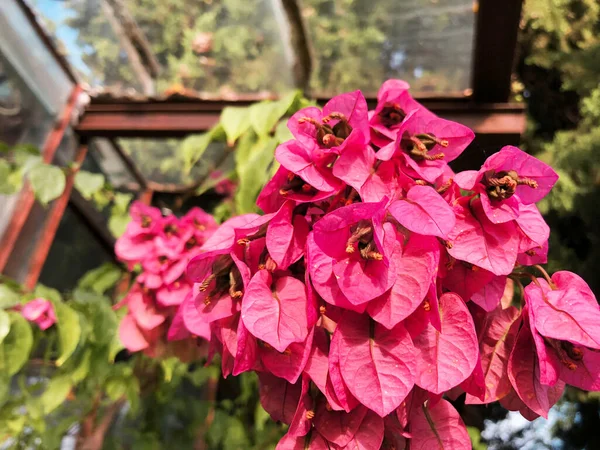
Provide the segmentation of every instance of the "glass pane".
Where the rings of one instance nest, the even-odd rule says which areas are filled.
[[[408,81],[415,92],[445,93],[462,91],[470,86],[471,63],[474,33],[474,21],[473,0],[301,0],[302,12],[308,27],[315,57],[315,65],[311,82],[314,93],[330,94],[359,89],[366,93],[376,93],[382,81],[391,78],[400,78]]]
[[[56,115],[61,111],[72,89],[72,83],[33,27],[16,0],[1,0],[0,5],[0,51],[2,55],[3,71],[11,71],[14,76],[23,82],[49,114]]]
[[[147,180],[163,184],[188,185],[197,184],[221,166],[225,162],[229,152],[225,143],[214,142],[209,145],[198,164],[194,167],[190,174],[183,174],[182,169],[183,164],[182,145],[183,140],[173,139],[153,139],[130,138],[117,140],[120,146],[131,156],[139,169]]]
[[[130,172],[124,164],[111,142],[107,139],[101,138],[95,138],[90,142],[89,151],[85,161],[87,163],[93,161],[99,172],[103,173],[110,184],[115,188],[125,188],[136,183],[134,176]]]
[[[282,35],[287,30],[279,1],[267,0],[246,1],[242,0],[127,0],[119,2],[126,7],[121,13],[106,5],[116,3],[97,0],[30,0],[44,18],[72,64],[91,85],[119,90],[132,88],[142,93],[200,92],[219,97],[231,96],[237,93],[279,92],[288,90],[293,85],[290,64],[291,54]]]
[[[93,235],[86,226],[69,206],[62,219],[41,274],[39,282],[63,292],[70,290],[75,287],[77,281],[88,271],[98,267],[103,263],[113,261],[112,257],[102,245],[94,239]]]

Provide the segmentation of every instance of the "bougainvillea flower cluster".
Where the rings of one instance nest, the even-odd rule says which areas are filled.
[[[185,298],[192,295],[192,284],[188,281],[185,271],[188,261],[200,253],[201,246],[217,228],[214,218],[199,208],[192,208],[183,218],[178,218],[173,215],[163,216],[159,209],[137,202],[132,205],[130,211],[132,218],[124,234],[117,240],[115,251],[118,258],[126,264],[130,270],[140,271],[128,293],[119,305],[128,307],[127,313],[120,323],[119,336],[124,346],[131,352],[143,351],[152,356],[163,356],[167,350],[167,343],[174,341],[186,341],[182,345],[171,344],[183,355],[186,344],[195,345],[192,338],[201,337],[208,340],[210,336],[210,328],[208,324],[202,327],[197,327],[190,333],[184,325],[180,307]]]
[[[600,390],[600,307],[587,285],[576,275],[561,271],[550,277],[537,265],[546,261],[549,230],[535,204],[546,195],[559,178],[550,167],[515,147],[505,147],[488,159],[480,170],[455,173],[447,164],[458,157],[475,138],[471,129],[438,117],[410,97],[407,83],[391,79],[381,87],[376,108],[370,112],[361,91],[336,96],[321,109],[312,106],[294,114],[287,124],[294,138],[280,145],[275,154],[280,167],[256,201],[265,215],[249,214],[229,219],[208,239],[186,269],[194,291],[182,303],[182,318],[190,333],[199,334],[209,325],[211,331],[210,354],[220,353],[224,376],[255,370],[260,378],[261,403],[274,419],[290,425],[277,449],[471,449],[468,433],[451,401],[466,393],[466,404],[485,404],[496,401],[530,419],[546,415],[568,384],[590,390]]]
[[[50,301],[43,298],[35,298],[24,305],[21,309],[21,313],[24,318],[29,321],[37,324],[39,328],[43,331],[49,328],[56,323],[57,320],[53,305]]]

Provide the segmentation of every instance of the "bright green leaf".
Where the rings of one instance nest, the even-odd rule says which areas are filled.
[[[126,214],[128,213],[128,208],[130,203],[133,198],[133,194],[130,194],[118,192],[114,196],[114,209],[113,214],[117,213]]]
[[[248,161],[243,165],[237,167],[239,180],[239,185],[237,194],[235,198],[236,202],[236,209],[238,214],[248,213],[256,210],[255,202],[258,194],[267,180],[269,166],[273,160],[274,152],[277,142],[275,139],[261,140],[251,149]]]
[[[92,292],[76,289],[73,294],[75,308],[82,312],[86,319],[86,322],[90,324],[90,333],[89,337],[90,341],[100,344],[108,344],[112,338],[116,333],[118,322],[115,312],[112,308],[107,297]]]
[[[33,335],[30,324],[19,313],[13,312],[8,312],[10,319],[10,331],[3,341],[2,346],[4,357],[0,363],[3,366],[1,370],[11,376],[18,372],[28,360],[33,344]]]
[[[289,129],[288,129],[286,121],[281,121],[277,126],[275,132],[275,139],[280,143],[286,142],[287,141],[294,138],[293,137],[293,136]]]
[[[34,293],[35,297],[39,297],[44,298],[53,302],[57,302],[58,303],[63,302],[62,296],[58,290],[40,284],[35,287]]]
[[[250,126],[250,118],[248,108],[236,107],[227,107],[223,109],[220,119],[220,122],[226,134],[228,145],[233,146],[235,142]]]
[[[59,197],[65,189],[66,179],[64,172],[58,167],[46,164],[40,164],[31,169],[28,174],[28,178],[36,197],[43,205],[47,205],[51,201]]]
[[[91,362],[92,349],[88,347],[82,352],[78,362],[73,370],[69,372],[70,380],[75,384],[80,382],[87,377],[90,372]]]
[[[54,303],[56,313],[60,347],[60,356],[56,362],[58,367],[62,365],[71,357],[78,345],[81,338],[82,332],[80,318],[78,313],[64,303]]]
[[[10,318],[9,314],[5,311],[1,309],[0,310],[0,345],[4,340],[5,338],[8,334],[10,330]]]
[[[4,159],[0,159],[0,194],[12,194],[16,192],[14,185],[10,182],[9,178],[12,173],[12,169],[10,164]]]
[[[249,112],[251,125],[257,134],[262,137],[267,137],[270,133],[285,111],[281,112],[281,108],[278,102],[268,101],[262,101],[251,106]]]
[[[131,219],[127,213],[122,215],[112,215],[108,222],[108,227],[113,236],[118,238],[126,231],[127,226]]]
[[[97,174],[85,171],[80,170],[75,174],[74,183],[75,188],[78,190],[85,199],[90,200],[95,193],[101,190],[105,183],[105,177],[101,174]]]
[[[72,383],[71,378],[67,375],[60,375],[50,380],[45,390],[41,396],[40,399],[44,414],[48,414],[54,410],[64,402],[72,387]]]
[[[114,264],[106,263],[99,267],[88,272],[78,281],[78,289],[89,290],[99,294],[104,294],[107,290],[111,288],[118,282],[122,275],[122,272],[120,268]]]
[[[14,291],[4,284],[0,284],[0,309],[4,309],[9,308],[16,305],[20,303],[20,296]]]
[[[116,401],[118,400],[126,394],[128,386],[128,380],[122,377],[109,377],[106,381],[104,387],[107,395],[111,400]]]
[[[189,174],[192,168],[201,158],[211,142],[212,137],[212,133],[208,132],[201,135],[192,135],[183,140],[181,144],[181,150],[184,162],[183,170],[185,174]]]

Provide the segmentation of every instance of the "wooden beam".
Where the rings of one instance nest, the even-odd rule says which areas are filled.
[[[473,99],[478,102],[505,102],[509,99],[516,47],[523,0],[505,0],[501,2],[497,0],[478,0],[478,12],[477,16],[472,78]]]

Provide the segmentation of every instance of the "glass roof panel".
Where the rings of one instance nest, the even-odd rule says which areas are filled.
[[[302,13],[308,28],[315,59],[311,84],[314,93],[332,94],[357,89],[373,94],[377,92],[382,81],[391,78],[400,78],[409,82],[414,92],[443,93],[460,92],[470,87],[475,14],[472,0],[301,0]]]
[[[136,165],[147,181],[163,184],[176,185],[180,187],[198,185],[216,171],[224,171],[228,157],[231,153],[225,143],[219,142],[211,142],[200,160],[194,167],[189,174],[184,174],[181,169],[184,163],[183,150],[183,144],[186,140],[174,139],[120,138],[117,142],[127,154],[132,158]]]
[[[91,86],[118,89],[131,88],[142,94],[182,92],[187,93],[201,92],[220,97],[226,97],[237,93],[280,92],[292,88],[291,54],[280,34],[286,29],[282,21],[281,4],[272,0],[119,0],[27,0],[44,19],[47,28],[66,55],[72,65]]]
[[[14,79],[20,81],[37,100],[49,115],[57,115],[62,109],[72,89],[73,85],[69,78],[41,38],[16,0],[1,0],[0,5],[0,58],[2,66],[0,72],[7,73]]]

